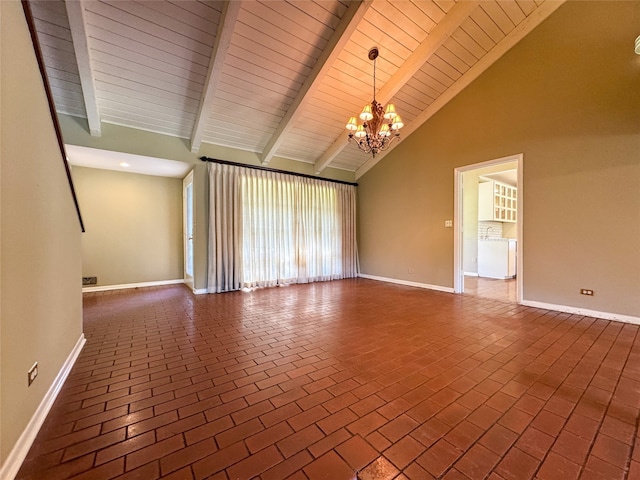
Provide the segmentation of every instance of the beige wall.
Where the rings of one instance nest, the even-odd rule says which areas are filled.
[[[203,143],[200,150],[197,154],[190,151],[188,140],[106,123],[102,124],[102,137],[93,137],[89,135],[86,120],[65,115],[59,115],[65,142],[69,144],[181,161],[194,165],[195,230],[194,245],[194,287],[200,291],[207,288],[207,217],[208,213],[207,196],[207,181],[206,164],[198,159],[203,156],[253,165],[261,165],[259,154]],[[314,165],[276,157],[270,163],[269,167],[293,172],[314,175]],[[319,177],[352,182],[356,179],[354,172],[330,168],[326,168]]]
[[[5,464],[6,460],[82,333],[80,229],[37,65],[20,2],[3,0],[0,4],[1,28],[1,119],[0,176],[1,180],[0,275],[1,320],[0,405],[0,463]],[[36,360],[39,365],[39,375],[31,386],[27,387],[27,372]]]
[[[503,222],[503,238],[516,239],[518,238],[517,223],[511,223]]]
[[[640,109],[638,82],[640,75],[640,58],[632,52],[640,21],[640,2],[610,2],[567,2],[450,103],[359,180],[359,249],[362,273],[448,287],[453,287],[453,229],[444,229],[444,220],[453,217],[453,168],[523,152],[524,238],[520,240],[524,262],[523,295],[526,300],[640,317]],[[580,296],[579,288],[594,289],[595,297]]]
[[[182,179],[146,175],[73,166],[73,176],[85,223],[86,232],[82,239],[82,276],[96,276],[100,286],[183,279],[182,200]]]

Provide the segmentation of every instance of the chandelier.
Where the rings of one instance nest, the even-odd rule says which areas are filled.
[[[400,116],[396,114],[395,105],[391,104],[387,105],[386,109],[375,100],[376,86],[376,59],[379,55],[378,48],[374,47],[368,52],[368,58],[373,61],[373,99],[370,105],[365,105],[359,116],[363,123],[358,126],[356,117],[350,117],[346,127],[349,132],[349,141],[354,141],[360,149],[367,154],[371,153],[374,158],[377,153],[387,149],[392,142],[400,136],[399,131],[404,125]]]

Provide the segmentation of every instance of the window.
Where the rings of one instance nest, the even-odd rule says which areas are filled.
[[[209,291],[223,291],[247,287],[258,287],[355,277],[357,260],[355,241],[355,187],[347,185],[272,172],[218,164],[210,164],[211,230]]]

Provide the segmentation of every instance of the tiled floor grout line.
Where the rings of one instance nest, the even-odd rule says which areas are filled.
[[[419,425],[415,427],[415,428],[407,433],[407,435],[409,435],[413,432],[420,427],[420,423]],[[454,382],[460,377],[456,377],[458,378],[454,379],[446,385],[443,386],[443,389],[444,388]],[[459,351],[464,350],[464,348],[461,348],[455,352],[452,353],[448,356],[451,356],[458,352]],[[428,368],[429,365],[425,365],[425,367],[423,368]],[[470,358],[473,355],[469,355]],[[359,472],[353,472],[357,474]],[[445,472],[444,472],[443,475],[447,473]],[[399,414],[399,416],[401,415],[403,414]]]
[[[636,450],[638,450],[638,459],[640,459],[640,415],[636,420],[635,431],[634,444],[631,450],[630,459],[635,459]],[[640,332],[636,332],[636,336],[632,350],[632,352],[635,346],[638,353],[638,357],[640,358]],[[637,467],[638,469],[638,473],[640,473],[640,460]],[[629,461],[633,466],[632,460]]]
[[[566,417],[561,429],[562,431],[567,424],[571,416],[575,411],[579,404],[586,394],[588,386],[586,387],[579,398]],[[553,446],[558,442],[558,437],[556,436],[553,443],[549,447],[538,466],[538,467],[534,473],[534,478],[537,478],[537,475],[543,465],[545,460],[553,450]],[[596,436],[590,441],[590,445],[585,457],[585,463],[588,458],[595,442]],[[597,339],[601,337],[605,333],[606,329],[605,327],[591,345],[596,343]],[[573,371],[579,367],[580,363],[578,361],[571,371]],[[580,469],[580,474],[583,473],[585,466],[581,464]],[[590,386],[597,372],[590,378],[589,384]],[[608,352],[610,352],[616,342],[612,342]],[[588,354],[587,350],[582,358]],[[600,427],[602,424],[602,419],[599,423]]]
[[[446,476],[449,471],[455,468],[453,463],[452,465],[443,472],[442,473],[438,478],[442,478],[442,477]],[[473,442],[469,448],[468,447],[467,451],[471,449],[473,445],[475,445],[480,439],[479,437],[477,440]],[[409,435],[413,432],[420,428],[421,425],[417,425],[412,431],[408,433]],[[497,424],[502,417],[502,416],[498,418],[490,425],[494,425]],[[540,338],[535,338],[530,345],[534,344],[540,341]],[[444,388],[454,382],[455,382],[455,379],[442,387]],[[452,427],[450,431],[452,430],[456,427]],[[474,410],[469,413],[469,414],[473,413]],[[478,384],[477,382],[475,386],[479,385]],[[462,376],[457,378],[460,378],[464,375],[460,375]],[[455,400],[451,402],[455,402]]]
[[[464,297],[359,280],[235,295],[193,297],[186,289],[156,288],[89,299],[88,341],[41,434],[67,445],[61,449],[51,442],[45,461],[60,474],[73,468],[92,480],[115,474],[196,478],[212,475],[215,480],[242,478],[252,472],[256,479],[316,479],[335,468],[333,479],[342,479],[348,465],[352,476],[378,458],[395,465],[403,480],[423,480],[428,475],[424,469],[438,473],[436,477],[471,476],[470,466],[484,450],[493,466],[484,472],[496,480],[513,474],[514,460],[527,457],[535,467],[530,476],[549,473],[548,460],[576,461],[566,446],[574,433],[590,441],[579,471],[583,475],[598,440],[597,467],[606,463],[630,476],[640,419],[633,396],[640,383],[637,366],[640,333],[636,326],[514,305],[499,300]],[[611,435],[622,427],[625,436],[634,435],[624,453],[612,455],[602,448],[614,444]],[[456,456],[443,471],[432,461],[439,445],[453,446]],[[506,450],[496,449],[484,440],[498,426],[510,440]],[[291,440],[308,426],[318,432],[291,450]],[[24,467],[46,475],[35,456]],[[164,445],[183,448],[157,457]],[[233,454],[220,470],[216,459]],[[589,430],[577,429],[576,421],[588,421]],[[399,442],[414,449],[406,454],[398,450]],[[564,434],[563,449],[553,450]],[[54,464],[57,454],[68,461]],[[52,423],[56,417],[68,423]]]
[[[634,444],[631,449],[630,455],[626,467],[626,474],[625,478],[628,478],[631,472],[631,467],[637,448],[640,444],[640,416],[636,420],[634,435]]]
[[[611,400],[607,408],[607,412],[611,407],[611,403],[619,386],[625,370],[634,349],[634,345],[640,338],[640,334],[636,331],[633,339],[630,343],[629,350],[623,365],[619,372],[621,372],[615,387],[612,393]],[[637,443],[635,440],[639,435],[640,421],[640,415],[636,420],[632,440],[633,444],[630,449],[630,454],[624,469],[625,475],[624,479],[628,478],[629,474],[635,447]],[[624,332],[624,328],[620,328],[620,336]],[[589,451],[590,455],[593,444]]]
[[[534,472],[533,473],[532,478],[536,478],[539,471],[547,457],[553,446],[557,441],[557,437],[556,437],[543,456]],[[553,343],[549,345],[545,352],[549,349],[553,347],[554,344],[558,342],[566,335],[570,334],[571,330],[578,324],[576,323],[573,327],[563,332],[562,336],[556,339]],[[562,385],[573,371],[579,366],[580,362],[578,360],[573,368],[569,371],[560,384],[556,389],[557,392],[561,387]],[[576,402],[563,423],[563,428],[567,423],[571,415],[575,410],[579,402]],[[568,351],[579,341],[580,337],[577,337],[574,341],[563,350],[563,354]],[[559,354],[556,359],[545,372],[547,372],[562,358],[562,354]],[[546,399],[544,404],[540,409],[538,413],[543,410],[550,400]],[[581,358],[582,360],[588,351],[583,354]],[[521,433],[518,438],[521,438],[523,434]],[[517,442],[517,439],[514,443],[514,446]],[[533,387],[529,387],[528,391]]]
[[[436,478],[443,478],[451,471],[455,469],[455,463],[454,463],[445,471],[438,477]],[[500,417],[496,418],[496,420],[490,425],[492,426],[498,424],[501,419],[504,418],[507,413],[508,412],[504,412]],[[535,471],[533,476],[536,477],[535,476],[544,462],[544,458],[546,458],[546,453],[545,455],[538,465],[538,467]],[[471,446],[466,450],[469,451],[472,447],[473,445],[478,444],[482,437],[480,437],[474,442],[472,446]],[[557,339],[554,343],[555,343],[561,339],[562,337],[568,333],[568,331],[565,331],[561,337]],[[527,391],[522,393],[518,399],[520,398],[532,388],[531,386],[527,389]],[[576,343],[574,342],[566,348],[565,351],[569,350],[572,347],[570,346]],[[549,366],[545,372],[549,371],[551,368],[555,363],[555,361],[553,364]],[[579,364],[579,362],[576,362],[576,365],[572,368],[572,372]],[[523,433],[518,433],[518,439],[522,437]],[[563,424],[563,426],[567,422],[569,417],[567,417],[567,418]],[[513,443],[514,447],[517,442],[517,440],[516,439]],[[543,411],[544,407],[541,407],[539,411]],[[550,445],[548,452],[547,450],[547,455],[551,448],[552,448]],[[535,344],[541,339],[537,339],[537,341],[533,343]],[[548,402],[548,400],[545,400],[545,406]],[[539,378],[544,374],[541,374],[537,377]],[[556,329],[557,328],[561,325],[556,325]],[[552,344],[547,348],[551,348]],[[557,363],[557,361],[560,357],[559,356],[556,360]],[[572,411],[575,410],[575,405]],[[515,407],[515,404],[517,401],[513,403]],[[549,333],[549,334],[553,332],[554,331],[550,332]],[[577,402],[576,405],[577,407]]]

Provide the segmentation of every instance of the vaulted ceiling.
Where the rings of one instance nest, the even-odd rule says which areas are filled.
[[[384,155],[373,159],[348,142],[345,127],[348,117],[357,115],[373,96],[373,65],[366,55],[373,45],[381,51],[376,66],[376,99],[381,103],[393,102],[404,120],[403,138],[409,135],[563,3],[555,0],[374,0],[370,1],[324,0],[168,1],[30,0],[57,112],[87,119],[91,135],[100,136],[102,122],[106,122],[187,139],[193,153],[197,153],[204,142],[257,153],[265,166],[275,156],[313,164],[317,173],[329,166],[356,172],[358,178]]]

